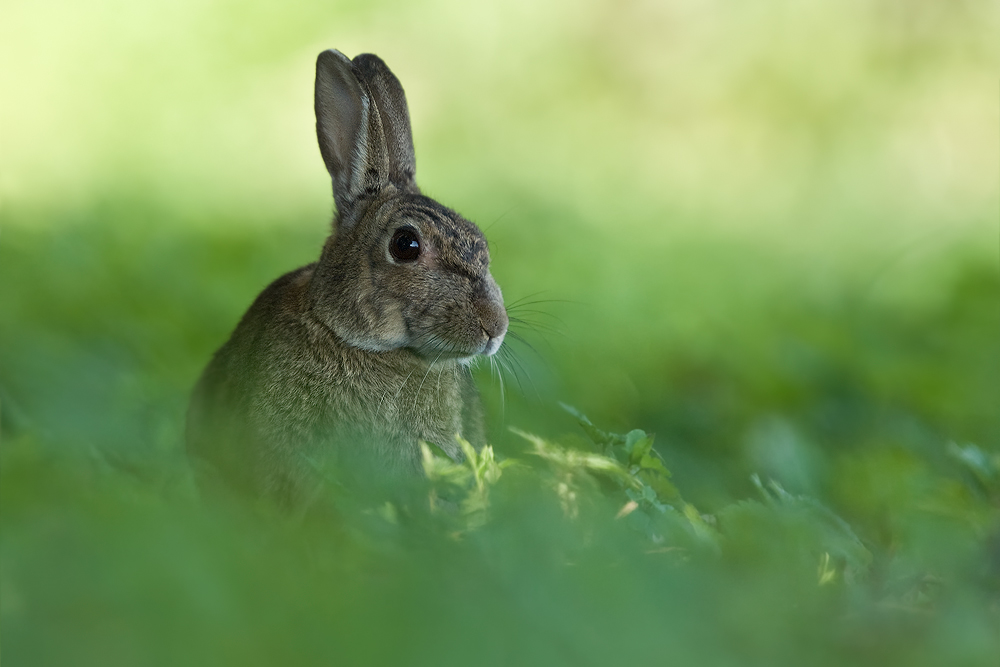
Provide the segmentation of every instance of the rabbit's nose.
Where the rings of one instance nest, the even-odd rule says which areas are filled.
[[[486,354],[491,354],[499,348],[508,329],[508,316],[504,307],[501,293],[493,278],[488,275],[477,286],[472,302],[474,313],[477,317],[481,328],[487,337]]]
[[[494,282],[491,286],[486,283],[473,300],[472,306],[481,327],[488,337],[502,339],[507,332],[507,311],[503,306],[503,299],[498,288]]]
[[[490,339],[502,339],[507,330],[509,322],[505,309],[500,305],[491,304],[491,307],[480,310],[480,323],[483,330]]]

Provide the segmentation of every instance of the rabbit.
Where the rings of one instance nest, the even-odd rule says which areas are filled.
[[[203,372],[193,392],[187,416],[186,447],[199,478],[222,479],[227,487],[293,504],[315,485],[317,460],[345,469],[363,460],[360,482],[418,476],[421,468],[420,440],[435,443],[456,461],[463,457],[455,435],[460,435],[478,449],[485,444],[484,410],[469,367],[478,356],[497,353],[509,325],[501,291],[490,272],[487,241],[477,225],[421,193],[415,182],[415,158],[407,103],[401,84],[379,57],[365,53],[352,60],[333,49],[322,52],[316,62],[315,107],[318,146],[332,182],[336,210],[332,231],[317,261],[282,276],[263,290]]]

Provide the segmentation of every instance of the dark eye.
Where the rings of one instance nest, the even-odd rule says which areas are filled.
[[[401,262],[411,262],[418,258],[420,251],[420,244],[419,239],[414,229],[402,228],[395,232],[390,242],[389,247],[390,252],[394,259]]]

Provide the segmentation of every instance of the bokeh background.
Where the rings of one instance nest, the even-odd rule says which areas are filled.
[[[379,54],[400,78],[409,98],[421,188],[486,229],[495,276],[525,322],[502,381],[485,366],[478,371],[497,451],[516,458],[525,447],[510,425],[555,439],[577,427],[557,402],[573,405],[604,429],[655,431],[657,447],[684,496],[706,514],[753,494],[752,472],[819,500],[848,522],[880,563],[909,548],[913,574],[954,581],[958,607],[933,612],[938,633],[907,634],[894,619],[879,640],[836,630],[857,656],[920,665],[904,648],[914,637],[930,638],[921,659],[961,656],[970,665],[986,653],[1000,613],[982,581],[941,572],[989,572],[999,494],[979,488],[1000,473],[1000,130],[997,76],[1000,5],[987,0],[757,1],[252,2],[10,1],[0,9],[0,402],[4,460],[2,606],[5,657],[30,665],[75,654],[75,664],[194,664],[174,641],[241,664],[271,664],[290,654],[303,663],[326,655],[325,632],[355,612],[323,602],[345,582],[313,588],[285,573],[258,590],[275,568],[297,569],[303,556],[269,531],[196,510],[182,450],[184,409],[197,375],[258,292],[275,277],[317,258],[333,211],[329,182],[316,146],[311,98],[315,56],[326,48]],[[485,603],[473,593],[405,587],[403,577],[349,583],[373,624],[360,634],[341,631],[338,651],[406,626],[406,613],[434,598],[438,614],[477,643],[482,664],[517,655],[583,664],[600,649],[544,653],[545,639],[502,648],[522,636],[560,636],[567,645],[594,638],[575,606],[557,593],[504,607],[496,597],[561,579],[513,551],[496,562],[469,557],[468,570],[495,576]],[[644,610],[644,621],[706,665],[755,656],[798,662],[827,617],[782,637],[778,621],[762,630],[752,605],[771,593],[743,585],[766,574],[748,570],[714,598],[732,618],[715,632],[732,640],[709,650],[669,624],[691,616],[686,603],[663,607],[623,589],[601,604]],[[969,484],[958,450],[981,456],[980,481]],[[441,645],[421,634],[408,655],[419,663]],[[625,634],[618,639],[641,655],[652,645]],[[518,623],[520,604],[550,612]],[[704,599],[692,589],[670,589],[677,600]],[[469,628],[494,627],[496,645]],[[456,608],[481,608],[471,620]]]

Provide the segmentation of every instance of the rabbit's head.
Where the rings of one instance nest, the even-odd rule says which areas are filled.
[[[405,348],[432,362],[443,359],[471,360],[477,354],[492,355],[501,345],[509,324],[501,293],[490,273],[487,241],[478,227],[450,209],[421,194],[414,181],[415,159],[406,98],[399,82],[380,58],[367,53],[350,60],[337,50],[327,50],[318,57],[315,88],[315,106],[319,147],[332,180],[337,211],[335,228],[313,273],[308,296],[312,315],[348,345],[373,352]]]

